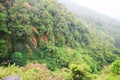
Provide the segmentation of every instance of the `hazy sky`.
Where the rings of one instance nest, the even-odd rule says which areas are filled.
[[[96,11],[107,15],[117,19],[120,21],[120,0],[71,0],[83,6],[87,7]]]

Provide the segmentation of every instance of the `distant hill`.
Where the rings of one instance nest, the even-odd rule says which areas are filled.
[[[72,12],[81,18],[83,18],[81,19],[88,23],[90,22],[91,24],[91,22],[96,24],[96,27],[98,23],[98,25],[102,24],[100,25],[106,25],[104,27],[106,31],[107,29],[112,31],[112,30],[116,32],[116,31],[120,31],[120,21],[117,20],[110,17],[97,12],[90,9],[86,7],[81,6],[78,4],[69,0],[58,0],[59,2],[63,4]]]
[[[98,29],[102,31],[111,37],[113,37],[115,40],[115,44],[120,45],[120,42],[118,41],[120,38],[120,21],[117,20],[110,17],[97,12],[85,7],[81,6],[80,5],[69,0],[57,0],[61,3],[64,4],[67,8],[68,9],[74,14],[78,17],[84,22],[88,25],[89,25],[88,27],[94,28]]]

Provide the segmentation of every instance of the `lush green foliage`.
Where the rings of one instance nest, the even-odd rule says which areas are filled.
[[[74,80],[91,80],[91,78],[89,76],[90,69],[88,65],[84,64],[78,65],[71,64],[73,65],[70,65],[70,69],[72,70],[72,76]]]
[[[114,73],[110,71],[110,66],[105,66],[102,71],[101,70],[99,76],[98,74],[96,80],[119,80],[120,78],[120,76],[119,75]]]
[[[7,67],[2,67],[1,65],[0,70],[0,79],[1,79],[9,75],[9,76],[12,75],[17,75],[15,74],[19,75],[22,80],[59,80],[57,79],[61,80],[65,80],[65,78],[63,74],[55,72],[52,72],[49,70],[48,69],[46,66],[47,65],[37,64],[28,64],[24,67],[20,68],[19,67],[14,65],[10,65]],[[62,75],[57,75],[60,74]]]
[[[8,57],[9,53],[8,54],[8,49],[6,41],[4,39],[0,39],[0,62]]]
[[[113,73],[120,74],[120,59],[118,60],[116,60],[111,64],[110,69]]]
[[[16,64],[16,65],[23,66],[26,64],[26,61],[22,53],[20,52],[16,52],[12,54],[11,57],[12,62]]]
[[[56,79],[62,80],[66,80],[64,79],[71,80],[73,79],[78,80],[89,80],[93,78],[94,77],[92,77],[94,73],[98,73],[104,66],[109,64],[118,58],[120,53],[119,49],[119,45],[114,44],[114,39],[102,31],[94,27],[95,26],[99,26],[102,24],[96,23],[95,25],[91,23],[87,24],[87,23],[77,18],[70,12],[64,7],[64,5],[57,3],[56,0],[3,0],[1,1],[0,2],[0,62],[4,63],[3,61],[11,60],[9,62],[13,64],[14,63],[19,66],[23,66],[27,63],[31,63],[31,62],[35,63],[46,64],[46,66],[38,65],[40,64],[35,64],[27,65],[21,69],[21,68],[14,66],[15,65],[7,67],[9,68],[0,67],[0,77],[5,77],[9,75],[16,74],[18,73],[23,80],[40,80],[58,80]],[[9,71],[6,75],[5,72]],[[118,37],[116,40],[119,41]],[[4,72],[2,75],[1,71]],[[55,77],[58,76],[59,74],[59,77]],[[47,65],[48,69],[46,67]]]

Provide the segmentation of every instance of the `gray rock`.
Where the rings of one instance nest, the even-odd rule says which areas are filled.
[[[13,76],[6,76],[8,77],[1,79],[4,80],[20,80],[20,77],[17,75]]]

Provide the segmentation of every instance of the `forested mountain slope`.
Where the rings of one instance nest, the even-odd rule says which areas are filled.
[[[75,14],[78,14],[76,15],[82,18],[83,21],[84,19],[87,23],[91,23],[89,22],[96,24],[96,26],[104,25],[102,26],[106,28],[104,29],[109,31],[110,30],[114,31],[117,30],[117,31],[120,30],[120,26],[119,28],[120,24],[120,21],[117,20],[105,15],[99,13],[88,8],[81,6],[80,5],[69,0],[58,0],[60,3],[65,4],[65,5],[69,10]]]
[[[101,23],[95,24],[94,25],[94,20],[90,22],[88,17],[84,18],[82,17],[78,18],[63,5],[57,2],[57,0],[0,0],[0,65],[3,66],[14,63],[17,65],[22,66],[26,66],[22,69],[15,66],[10,66],[10,69],[13,68],[13,72],[10,72],[6,75],[14,73],[15,74],[19,74],[23,79],[28,80],[38,80],[44,77],[44,79],[42,80],[47,80],[48,75],[49,76],[51,75],[49,74],[45,74],[46,72],[50,72],[51,73],[50,70],[55,72],[58,73],[57,75],[61,75],[62,72],[62,78],[59,79],[61,80],[66,80],[64,79],[71,80],[73,79],[78,80],[85,80],[83,79],[89,80],[95,78],[94,73],[98,73],[104,66],[110,64],[115,60],[119,58],[120,53],[118,49],[114,44],[114,38],[108,35],[110,35],[100,29],[95,28],[99,25],[97,24],[102,25]],[[37,74],[42,72],[38,70],[42,69],[40,68],[43,68],[43,73],[45,69],[44,76],[40,75]],[[9,67],[8,69],[1,67],[0,70],[9,71]],[[28,74],[34,72],[28,77],[23,76],[23,75]],[[0,74],[0,78],[5,77],[6,74]],[[28,65],[25,65],[30,63],[38,63],[33,65],[32,64]],[[56,79],[52,79],[51,76],[49,80],[58,80]],[[56,75],[52,73],[52,77],[55,77]],[[44,65],[38,65],[41,64],[46,64],[46,66]],[[35,71],[34,68],[38,68]],[[33,68],[32,70],[30,69]],[[22,70],[23,72],[20,71]],[[35,75],[34,77],[32,76]]]
[[[117,48],[120,48],[120,41],[119,43],[120,35],[120,21],[117,20],[105,15],[99,13],[89,9],[90,8],[88,8],[81,6],[80,5],[69,0],[57,0],[61,3],[64,4],[67,8],[68,9],[74,14],[78,17],[85,23],[87,24],[89,28],[96,28],[96,29],[101,31],[107,35],[112,38],[114,38],[114,40],[112,40]]]
[[[83,46],[88,45],[88,39],[87,35],[89,35],[89,31],[88,30],[82,22],[76,18],[61,5],[57,3],[53,0],[48,1],[44,0],[39,1],[23,0],[18,1],[14,0],[15,1],[2,1],[0,7],[1,5],[1,11],[0,15],[1,23],[0,33],[1,39],[1,43],[4,42],[2,43],[6,42],[9,47],[8,48],[10,52],[20,51],[19,48],[20,47],[21,49],[21,46],[24,47],[32,49],[36,49],[38,48],[42,49],[48,46],[54,46],[59,47],[66,46],[74,48],[78,46]]]

